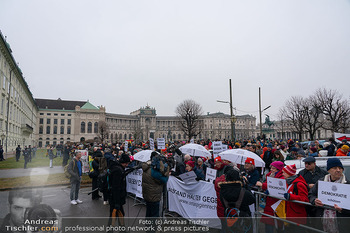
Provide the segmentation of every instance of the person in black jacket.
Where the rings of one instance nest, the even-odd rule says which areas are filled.
[[[314,225],[319,226],[323,226],[323,230],[327,232],[348,232],[350,228],[350,223],[349,219],[350,215],[350,210],[345,209],[340,207],[336,204],[334,204],[335,210],[328,209],[322,208],[317,208],[316,213],[316,217],[323,219],[321,224],[314,223]],[[350,184],[346,179],[345,175],[343,174],[344,168],[341,162],[338,158],[329,158],[327,161],[327,170],[329,174],[319,180],[321,181],[346,184]],[[309,192],[309,200],[311,204],[318,206],[322,206],[324,205],[321,200],[318,199],[318,181]]]
[[[328,174],[326,171],[320,168],[316,165],[316,161],[314,157],[309,156],[302,161],[305,163],[305,169],[301,170],[299,173],[305,180],[309,187],[309,189],[311,189],[319,179],[323,178],[324,176]]]
[[[241,179],[240,175],[238,171],[234,169],[229,169],[225,175],[226,182],[219,183],[220,189],[221,187],[220,194],[220,198],[223,204],[225,210],[224,217],[229,218],[232,208],[239,208],[239,213],[237,217],[246,217],[240,219],[240,223],[236,225],[236,223],[232,226],[230,226],[229,219],[226,219],[228,224],[223,226],[224,233],[229,228],[235,232],[252,232],[251,213],[250,208],[249,210],[249,205],[255,203],[255,197],[249,189],[244,188]],[[240,202],[241,202],[239,207],[237,204]]]
[[[124,215],[125,215],[124,211],[123,206],[126,202],[127,191],[126,190],[126,176],[131,169],[128,170],[128,172],[125,172],[125,168],[129,165],[130,161],[130,157],[126,154],[122,154],[119,161],[111,161],[109,171],[110,169],[110,176],[109,183],[111,188],[111,192],[109,197],[110,211],[110,217],[108,225],[114,224],[112,218],[118,217],[119,224],[124,226],[123,219]]]

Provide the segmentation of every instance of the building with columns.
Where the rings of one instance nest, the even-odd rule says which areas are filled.
[[[13,153],[18,144],[24,147],[24,145],[35,145],[35,141],[37,132],[36,119],[37,119],[38,109],[32,94],[22,72],[12,54],[11,47],[0,31],[0,134],[1,144],[4,148],[4,152]]]

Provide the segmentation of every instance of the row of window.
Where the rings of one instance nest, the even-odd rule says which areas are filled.
[[[52,115],[57,116],[58,116],[58,113],[55,113]],[[46,115],[51,116],[51,113],[47,113]],[[62,114],[59,115],[64,116],[66,115],[62,113]],[[44,113],[40,113],[40,115],[44,115]],[[71,114],[67,114],[67,116],[71,116]]]
[[[86,133],[86,124],[85,122],[81,122],[81,133]],[[88,122],[87,127],[87,133],[92,133],[92,122]],[[94,133],[98,133],[98,124],[96,121],[94,124]]]
[[[51,132],[51,126],[47,126],[46,129],[46,134],[50,134]],[[65,128],[66,127],[62,126],[60,128],[60,134],[65,134]],[[56,126],[54,126],[53,129],[53,134],[57,134],[58,127]],[[43,134],[43,126],[39,126],[39,134]],[[71,128],[69,125],[67,128],[67,134],[71,134]]]
[[[42,118],[39,119],[39,124],[43,124],[44,123],[44,119]],[[51,124],[51,119],[48,118],[46,122],[47,124]],[[65,119],[61,119],[61,125],[64,125],[65,123]],[[58,119],[53,119],[54,124],[58,124]],[[67,124],[70,125],[71,125],[71,119],[67,119]]]

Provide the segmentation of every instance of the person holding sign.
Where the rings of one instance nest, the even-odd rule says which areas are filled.
[[[343,217],[350,217],[350,210],[344,209],[340,207],[336,204],[334,204],[335,210],[326,209],[322,208],[318,208],[316,212],[316,217],[321,217],[323,221],[321,225],[323,225],[323,230],[329,232],[346,232],[350,229],[350,225],[348,219],[340,219]],[[341,162],[338,158],[329,158],[327,161],[327,170],[329,174],[323,178],[318,181],[320,181],[346,184],[350,184],[346,179],[345,175],[343,174],[344,168]],[[322,201],[318,199],[318,182],[317,182],[310,191],[309,195],[310,203],[317,206],[322,206],[324,205]]]
[[[270,167],[270,171],[271,172],[267,173],[266,177],[271,177],[276,178],[283,179],[282,171],[284,164],[280,161],[276,161],[271,163]],[[261,216],[261,222],[265,223],[265,231],[266,233],[270,233],[274,232],[274,228],[275,224],[273,219],[269,217],[263,216]],[[264,209],[264,213],[270,215],[274,216],[274,210],[270,207],[278,201],[278,199],[267,196],[266,199],[266,205]],[[268,195],[267,187],[267,178],[263,184],[259,180],[256,184],[256,186],[260,187],[265,191],[266,191]]]
[[[259,171],[256,169],[255,164],[255,163],[254,159],[250,158],[247,158],[244,166],[245,172],[242,174],[245,181],[249,187],[251,187],[255,186],[258,181],[259,181],[260,177]]]
[[[306,224],[307,220],[307,215],[305,205],[293,202],[288,201],[289,200],[294,200],[298,201],[309,202],[308,195],[308,186],[305,180],[302,176],[296,174],[296,167],[294,163],[293,165],[289,165],[285,166],[282,170],[283,176],[286,180],[288,186],[287,189],[287,193],[284,194],[285,199],[287,200],[285,207],[287,220],[295,222],[299,224]],[[298,228],[296,225],[288,224],[285,232],[289,232],[293,233],[301,230],[303,228]]]

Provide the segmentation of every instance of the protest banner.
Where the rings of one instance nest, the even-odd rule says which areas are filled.
[[[220,153],[223,151],[222,146],[222,142],[220,141],[214,141],[212,144],[213,151],[213,155],[215,159],[218,155]]]
[[[216,169],[208,168],[206,170],[206,176],[205,180],[208,181],[209,179],[209,182],[213,182],[216,178],[217,171]]]
[[[348,184],[335,183],[333,182],[318,181],[318,199],[322,201],[322,203],[327,205],[334,206],[334,204],[336,204],[340,207],[345,209],[350,210],[350,185]]]
[[[350,141],[350,134],[340,133],[338,133],[334,132],[334,137],[336,142],[340,143],[343,141],[341,140],[347,139],[345,140]]]
[[[82,164],[82,173],[88,173],[90,171],[89,162],[88,155],[88,151],[86,150],[76,150],[76,152],[80,152],[82,156],[80,160]]]
[[[165,139],[163,138],[157,138],[157,149],[165,149]]]
[[[149,139],[150,145],[150,149],[153,150],[154,150],[155,146],[154,148],[154,139],[152,138]]]
[[[217,216],[216,208],[217,206],[217,199],[216,194],[213,183],[206,182],[202,181],[186,184],[176,178],[171,176],[167,184],[168,194],[169,210],[177,213],[183,217],[187,219],[198,218],[207,219],[211,219],[208,222],[209,226],[215,228],[221,228],[220,220]]]
[[[287,188],[286,181],[285,179],[281,179],[269,177],[267,177],[267,190],[269,191],[269,195],[281,198],[285,199],[284,198],[284,193],[287,193]]]
[[[127,192],[135,194],[137,197],[142,198],[143,198],[142,191],[142,178],[143,170],[141,169],[137,169],[139,170],[135,170],[127,175],[126,180],[126,188]]]
[[[196,180],[195,180],[197,177],[195,173],[193,172],[195,171],[189,171],[191,172],[187,172],[179,175],[179,176],[182,180],[184,182],[187,184],[187,183],[196,182]]]

